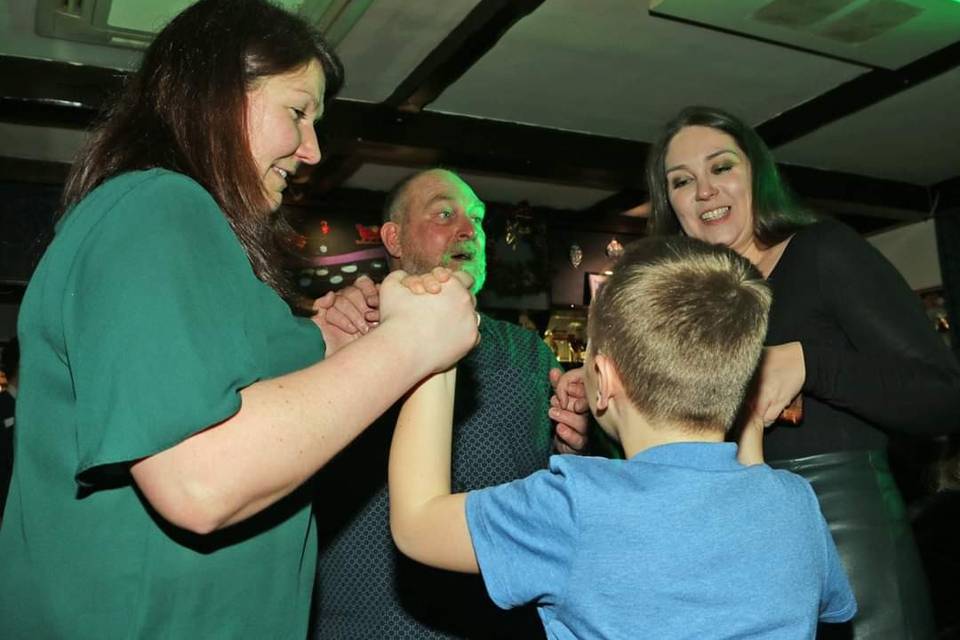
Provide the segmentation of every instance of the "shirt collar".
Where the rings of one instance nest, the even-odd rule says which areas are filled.
[[[629,460],[647,463],[715,471],[736,470],[744,468],[737,460],[737,447],[736,443],[720,442],[676,442],[649,448],[636,454]]]

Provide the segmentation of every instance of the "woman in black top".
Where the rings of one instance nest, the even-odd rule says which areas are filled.
[[[901,498],[886,467],[886,431],[923,435],[943,434],[960,426],[960,368],[930,326],[916,296],[890,264],[855,232],[836,222],[818,219],[797,207],[780,179],[770,152],[752,128],[722,110],[690,106],[669,123],[649,155],[647,174],[652,204],[651,233],[658,236],[680,233],[730,247],[750,260],[770,282],[774,293],[767,342],[758,380],[756,408],[768,426],[763,448],[772,463],[804,475],[814,485],[857,596],[860,612],[852,627],[856,638],[925,638],[934,636],[925,584]],[[776,421],[783,409],[802,395],[804,417],[797,427]]]

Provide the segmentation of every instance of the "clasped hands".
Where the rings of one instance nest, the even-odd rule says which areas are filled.
[[[354,284],[334,292],[329,292],[314,302],[312,319],[320,329],[326,343],[328,356],[353,341],[375,329],[388,311],[381,309],[382,289],[366,276],[360,276]],[[559,369],[552,369],[548,378],[555,392],[550,399],[549,417],[556,423],[554,447],[558,453],[583,453],[588,441],[588,408],[581,376],[573,372],[564,373]],[[428,274],[412,275],[399,271],[391,273],[382,285],[389,289],[397,285],[416,295],[440,293],[445,283],[454,277],[468,292],[472,282],[470,276],[463,272],[437,267]],[[479,325],[480,317],[474,310],[475,322]],[[480,341],[478,331],[476,341]]]

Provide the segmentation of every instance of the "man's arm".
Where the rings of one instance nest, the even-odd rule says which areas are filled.
[[[453,406],[457,371],[453,370],[430,377],[413,392],[402,407],[394,434],[389,462],[390,531],[399,550],[417,561],[437,568],[468,573],[479,572],[467,524],[465,508],[466,494],[450,494]]]

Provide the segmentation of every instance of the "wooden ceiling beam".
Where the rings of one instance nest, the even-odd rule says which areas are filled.
[[[931,189],[933,196],[933,200],[931,210],[935,209],[939,211],[956,211],[960,212],[960,175],[937,184]]]
[[[326,192],[343,182],[365,162],[416,167],[444,165],[464,171],[525,180],[614,190],[625,204],[644,190],[643,163],[650,146],[641,142],[519,124],[431,112],[404,113],[388,106],[338,99],[330,104],[325,120],[318,125],[328,165],[318,167],[310,181]],[[0,56],[0,121],[70,128],[88,128],[98,116],[108,95],[122,87],[123,74],[114,70]],[[846,203],[846,208],[883,220],[921,219],[931,208],[931,192],[925,187],[837,172],[784,165],[783,172],[795,191],[805,199],[827,203]],[[960,187],[951,181],[938,187],[942,206],[960,199]],[[611,200],[588,209],[604,217],[600,209],[620,206]],[[8,176],[12,168],[0,166]]]
[[[897,70],[875,69],[861,75],[774,117],[756,127],[758,132],[772,149],[791,142],[845,117],[867,108],[960,66],[960,41],[951,45],[919,59]]]
[[[388,121],[390,113],[419,113],[455,82],[489,51],[511,27],[542,4],[543,0],[480,0],[464,18],[414,69],[379,106]],[[346,181],[350,176],[341,170],[343,161],[352,166],[359,166],[362,154],[357,153],[356,157],[341,161],[322,164],[313,175],[318,182],[315,187],[319,192],[328,191]],[[350,134],[357,139],[369,138],[373,135],[363,130],[367,123],[353,123],[357,126]],[[358,151],[348,144],[340,153],[349,154]]]
[[[357,155],[368,162],[419,167],[445,165],[463,170],[537,181],[616,190],[642,184],[642,162],[648,148],[645,143],[513,123],[430,112],[401,113],[380,105],[337,99],[329,108],[320,126],[331,154]]]
[[[409,112],[418,112],[431,103],[487,53],[514,24],[531,13],[542,4],[544,0],[481,0],[455,28],[437,45],[383,103],[386,106]]]

